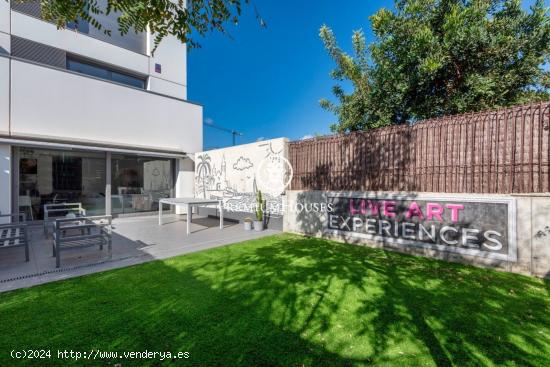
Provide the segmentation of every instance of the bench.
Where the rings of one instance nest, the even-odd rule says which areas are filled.
[[[49,228],[54,221],[59,218],[65,218],[67,214],[72,213],[79,217],[86,217],[86,210],[83,208],[81,203],[59,203],[55,204],[44,204],[44,218],[43,222],[44,232],[45,236],[48,237]]]
[[[100,251],[107,245],[109,259],[112,259],[112,216],[95,216],[91,217],[70,218],[60,219],[56,219],[54,223],[53,244],[53,256],[56,257],[56,267],[59,268],[61,263],[61,258],[60,256],[62,251],[98,246]]]
[[[10,223],[4,224],[0,224],[0,248],[6,249],[7,248],[24,247],[25,251],[26,262],[29,262],[29,245],[27,231],[27,224],[22,222],[26,221],[24,214],[7,214],[3,215],[0,215],[0,218],[8,218]]]

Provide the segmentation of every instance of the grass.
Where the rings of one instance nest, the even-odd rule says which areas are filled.
[[[318,366],[378,365],[383,366],[480,366],[550,366],[550,282],[538,279],[322,240],[288,235],[279,235],[170,259],[0,294],[0,365],[37,364],[35,360],[12,360],[8,353],[13,349],[50,349],[55,353],[50,360],[40,360],[39,365],[102,365],[120,363],[124,366],[172,364],[172,361],[147,360],[59,361],[56,349],[122,351],[189,351],[190,359],[175,361],[182,365],[223,366],[241,365]]]

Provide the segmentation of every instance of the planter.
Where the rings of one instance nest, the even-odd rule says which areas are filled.
[[[249,221],[245,221],[244,224],[244,230],[248,231],[252,230],[252,227],[253,223]]]
[[[263,221],[257,221],[257,220],[253,222],[254,224],[254,230],[257,231],[263,231],[264,229],[264,225]]]

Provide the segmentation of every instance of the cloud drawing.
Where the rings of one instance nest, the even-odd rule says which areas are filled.
[[[241,156],[233,166],[234,169],[236,170],[243,171],[247,169],[249,169],[253,167],[253,164],[250,159],[246,158]]]

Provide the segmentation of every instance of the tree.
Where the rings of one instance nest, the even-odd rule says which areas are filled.
[[[155,36],[154,41],[155,49],[166,36],[172,35],[191,48],[201,46],[195,39],[205,35],[210,32],[216,31],[226,34],[225,26],[227,22],[237,23],[242,11],[242,6],[249,4],[251,0],[116,0],[40,0],[42,15],[44,19],[55,23],[58,28],[65,28],[68,23],[77,23],[84,20],[109,36],[113,30],[107,28],[96,19],[98,15],[117,14],[118,30],[123,36],[129,32],[143,32],[148,30]],[[261,25],[266,25],[256,10],[256,16],[259,20]],[[11,0],[15,2],[30,2],[38,0]]]
[[[320,35],[329,54],[336,61],[336,68],[331,74],[337,81],[350,80],[353,86],[352,92],[347,94],[338,85],[332,90],[341,104],[337,105],[322,99],[321,106],[335,113],[339,122],[331,127],[336,132],[360,130],[392,124],[409,123],[422,119],[507,106],[521,103],[550,99],[550,72],[543,67],[550,61],[550,16],[542,0],[537,0],[528,12],[523,10],[519,0],[396,0],[395,11],[381,9],[370,18],[375,40],[368,48],[361,30],[354,32],[352,39],[354,55],[350,56],[340,49],[331,30],[325,26],[321,27]]]

